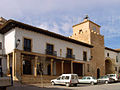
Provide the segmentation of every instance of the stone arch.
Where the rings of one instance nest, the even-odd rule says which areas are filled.
[[[113,68],[113,64],[111,60],[110,59],[106,59],[105,62],[105,74],[112,74],[114,72]]]

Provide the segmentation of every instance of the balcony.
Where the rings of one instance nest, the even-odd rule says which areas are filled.
[[[47,49],[45,51],[47,55],[50,55],[57,56],[57,51],[54,51]]]
[[[75,55],[67,54],[66,53],[66,58],[70,58],[75,59]]]

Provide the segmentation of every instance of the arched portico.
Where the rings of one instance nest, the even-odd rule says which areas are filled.
[[[114,70],[112,61],[110,59],[106,59],[105,62],[105,74],[110,74],[114,73]]]

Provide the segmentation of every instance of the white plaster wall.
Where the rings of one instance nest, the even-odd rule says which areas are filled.
[[[5,49],[5,54],[11,53],[13,50],[14,48],[15,50],[15,29],[10,30],[9,32],[5,33],[4,37]]]
[[[60,49],[62,49],[62,57],[66,57],[66,52],[67,48],[66,50],[67,46],[68,48],[72,48],[73,50],[73,54],[74,54],[76,59],[79,60],[83,60],[83,51],[86,51],[87,53],[87,58],[89,61],[90,55],[90,48],[76,44],[62,40],[48,36],[38,33],[30,31],[25,30],[20,28],[15,28],[16,33],[15,38],[16,36],[16,40],[19,39],[21,40],[19,45],[18,48],[18,49],[23,50],[23,39],[24,37],[29,38],[33,39],[32,40],[32,47],[33,45],[32,50],[32,52],[40,53],[45,54],[46,44],[47,43],[54,44],[54,51],[57,51],[57,56],[60,56]]]

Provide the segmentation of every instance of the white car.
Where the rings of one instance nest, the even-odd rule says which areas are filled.
[[[63,74],[56,79],[51,80],[52,85],[59,84],[65,85],[68,86],[73,86],[71,85],[77,86],[78,82],[78,75],[76,74]]]
[[[79,83],[82,83],[87,84],[87,83],[92,85],[97,84],[97,79],[93,78],[95,77],[89,76],[85,76],[81,79],[78,79]]]
[[[117,74],[107,74],[107,76],[108,76],[113,79],[115,80],[113,81],[118,81],[118,77]]]
[[[103,83],[107,84],[111,82],[114,82],[114,80],[108,76],[102,76],[98,79],[97,79],[99,83]]]

